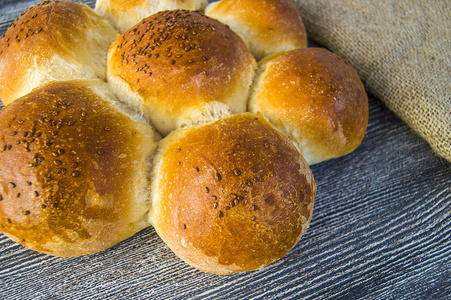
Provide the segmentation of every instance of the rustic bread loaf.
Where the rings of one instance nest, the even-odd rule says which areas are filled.
[[[162,140],[157,153],[153,172],[151,222],[160,236],[177,255],[191,265],[203,271],[224,274],[254,270],[261,268],[283,257],[296,244],[307,228],[311,219],[316,191],[316,184],[309,167],[295,146],[281,133],[260,116],[246,113],[232,116],[225,116],[216,122],[173,132]]]
[[[259,112],[267,117],[276,127],[287,135],[297,146],[310,165],[341,156],[349,153],[359,146],[365,135],[368,122],[368,99],[363,85],[355,69],[338,56],[325,49],[319,48],[295,49],[285,53],[275,54],[266,58],[260,62],[259,74],[255,81],[252,96],[249,103],[249,111],[255,113]]]
[[[118,36],[118,40],[111,46],[108,57],[108,81],[120,99],[144,114],[161,134],[165,135],[178,128],[200,124],[214,120],[225,114],[245,112],[249,90],[255,73],[256,63],[243,40],[225,25],[198,12],[182,10],[160,12],[145,19],[122,35]]]
[[[209,5],[208,13],[231,26],[241,37],[228,26],[199,12],[181,9],[159,11],[149,17],[150,11],[166,8],[202,9],[206,1],[139,1],[97,0],[97,11],[111,19],[125,33],[120,34],[104,19],[84,5],[70,2],[46,1],[24,13],[9,29],[0,42],[0,97],[8,106],[0,112],[0,230],[12,239],[31,249],[56,256],[79,256],[104,250],[150,225],[179,257],[200,270],[220,274],[257,270],[285,256],[306,231],[312,217],[317,184],[308,165],[349,153],[361,143],[368,123],[368,105],[366,93],[356,71],[339,57],[324,49],[306,47],[306,36],[302,21],[291,0],[273,1],[222,1]],[[166,138],[161,140],[152,125]],[[258,60],[263,57],[258,66],[252,52]]]
[[[234,0],[220,0],[222,1],[210,3],[207,7],[205,13],[209,16],[229,25],[233,30],[240,34],[249,46],[250,50],[257,60],[276,52],[286,51],[294,49],[307,47],[307,35],[301,17],[293,0],[242,0],[238,1]]]
[[[95,14],[93,10],[84,4],[65,1],[46,1],[27,10],[10,26],[0,42],[0,99],[6,106],[17,98],[29,93],[32,89],[53,80],[90,79],[101,79],[106,80],[106,62],[107,50],[116,37],[117,31],[104,19]]]
[[[148,225],[146,215],[149,209],[149,175],[156,143],[153,129],[122,108],[104,82],[97,80],[79,80],[81,81],[51,82],[14,101],[0,112],[0,230],[15,241],[31,249],[57,256],[78,256],[101,251],[131,236]]]

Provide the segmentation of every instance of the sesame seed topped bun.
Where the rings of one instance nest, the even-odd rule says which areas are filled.
[[[93,10],[84,4],[66,1],[46,1],[27,10],[11,24],[0,42],[0,100],[6,105],[29,92],[40,85],[53,80],[90,79],[101,79],[106,80],[106,56],[109,47],[116,37],[117,31],[104,19],[95,14]]]
[[[90,254],[106,249],[131,236],[148,225],[146,214],[149,209],[149,173],[156,143],[152,128],[129,114],[118,106],[113,94],[101,80],[81,80],[64,82],[51,82],[18,99],[0,111],[0,231],[15,241],[31,249],[51,255],[66,257]]]
[[[143,112],[161,134],[166,135],[173,130],[214,120],[224,114],[245,112],[248,93],[253,78],[256,63],[242,39],[225,25],[198,12],[182,10],[160,12],[148,17],[125,33],[119,36],[117,42],[111,46],[108,58],[108,80],[115,92],[128,104]]]
[[[129,29],[145,18],[153,14],[161,11],[178,9],[195,10],[203,11],[207,4],[207,0],[126,0],[128,1],[120,0],[97,0],[95,9],[97,13],[106,17],[113,23],[118,30],[122,33]]]
[[[157,153],[153,173],[151,222],[160,236],[177,255],[191,265],[203,271],[219,274],[227,274],[259,269],[285,256],[305,232],[311,219],[316,191],[316,184],[309,167],[297,149],[286,137],[260,116],[245,113],[231,116],[226,116],[213,123],[175,131],[162,140]]]

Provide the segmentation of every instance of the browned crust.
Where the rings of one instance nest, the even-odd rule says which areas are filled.
[[[126,81],[130,86],[132,90],[143,97],[145,106],[151,113],[152,110],[167,111],[173,114],[178,114],[192,107],[200,106],[208,102],[217,101],[223,102],[226,97],[235,86],[242,84],[243,74],[253,73],[253,67],[255,63],[242,39],[227,27],[218,21],[203,15],[198,12],[184,10],[162,11],[147,18],[119,37],[117,42],[110,48],[109,61],[109,76],[116,76]]]
[[[151,150],[145,148],[152,144],[153,133],[149,126],[135,121],[115,108],[112,102],[99,97],[82,82],[58,82],[44,86],[12,103],[0,112],[0,230],[16,241],[29,248],[55,256],[78,256],[103,250],[130,236],[145,226],[140,220],[145,214],[148,206],[135,200],[137,192],[143,189],[142,179],[145,162],[151,158],[146,156]]]
[[[152,2],[153,1],[139,0],[106,0],[104,1],[108,2],[108,6],[110,9],[113,15],[124,12],[131,9],[141,9],[145,8],[145,4],[148,2]],[[192,2],[196,2],[198,1],[186,0],[177,0],[175,1],[171,1],[176,3],[177,8],[189,9],[189,8],[193,7]],[[158,0],[156,1],[160,1],[162,0]]]
[[[88,32],[100,25],[98,16],[86,5],[68,1],[45,1],[22,13],[10,26],[0,41],[0,100],[6,105],[13,101],[16,97],[23,81],[33,68],[47,64],[47,60],[55,55],[78,61],[82,64],[84,58],[89,62],[89,55],[85,55],[87,47],[85,41]],[[106,23],[101,26],[106,27]]]
[[[276,49],[287,51],[293,49],[307,47],[307,36],[305,28],[298,10],[295,4],[292,0],[242,0],[238,1],[232,0],[222,0],[217,3],[213,3],[213,8],[206,14],[227,23],[230,23],[230,26],[238,32],[242,33],[251,47],[256,49],[260,55],[255,58],[259,59],[270,54]]]
[[[261,117],[247,113],[224,118],[211,124],[173,133],[164,140],[160,153],[162,161],[156,176],[157,186],[154,190],[153,224],[158,233],[174,252],[189,264],[203,271],[222,274],[258,269],[286,255],[299,239],[307,227],[312,215],[316,186],[310,169],[300,154],[290,141]]]
[[[354,68],[347,62],[326,49],[318,48],[310,48],[293,50],[263,61],[261,66],[267,66],[258,80],[251,106],[254,113],[258,111],[267,116],[271,122],[297,140],[301,148],[304,142],[310,147],[321,160],[337,157],[351,152],[361,143],[365,135],[368,122],[368,100],[363,84]]]

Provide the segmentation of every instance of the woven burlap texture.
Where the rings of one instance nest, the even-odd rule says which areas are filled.
[[[305,24],[309,37],[349,61],[359,73],[368,91],[379,99],[425,139],[439,155],[451,162],[451,94],[450,89],[451,55],[451,2],[447,0],[412,0],[408,1],[380,0],[295,0]]]

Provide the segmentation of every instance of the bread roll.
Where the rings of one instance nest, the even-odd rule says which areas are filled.
[[[293,1],[294,0],[242,0],[238,1],[234,0],[223,0],[209,4],[206,9],[206,15],[215,18],[228,25],[234,30],[242,36],[249,46],[250,50],[257,60],[259,60],[272,53],[307,47],[307,36],[305,28],[298,10]]]
[[[246,112],[248,93],[255,73],[256,63],[242,39],[225,25],[200,13],[183,10],[175,10],[157,13],[147,18],[122,35],[118,36],[118,40],[111,46],[108,57],[108,81],[117,95],[129,105],[144,113],[161,134],[165,135],[178,128],[200,124],[214,120],[225,114]]]
[[[216,122],[173,132],[160,142],[153,173],[151,222],[160,236],[177,255],[191,265],[203,271],[219,274],[228,274],[259,269],[286,255],[307,229],[312,216],[316,186],[311,170],[294,145],[282,134],[260,116],[245,113],[240,115],[226,116]]]
[[[95,9],[97,13],[108,18],[121,33],[122,33],[129,29],[145,18],[160,11],[180,9],[203,11],[207,4],[207,0],[133,0],[129,1],[119,0],[97,0]]]
[[[341,156],[352,152],[363,140],[368,122],[368,99],[363,85],[355,69],[344,60],[325,49],[319,48],[310,48],[293,50],[264,59],[260,64],[259,74],[254,86],[248,109],[254,113],[262,113],[279,129],[287,135],[297,146],[310,165],[329,159]]]
[[[46,1],[29,9],[12,23],[0,42],[0,100],[6,105],[18,98],[30,92],[33,88],[52,80],[64,80],[90,78],[98,78],[106,80],[106,56],[109,47],[116,37],[117,31],[105,20],[96,15],[93,10],[84,4],[62,1]]]
[[[156,143],[152,128],[133,117],[117,106],[113,95],[100,80],[84,81],[51,82],[18,99],[0,111],[0,230],[13,240],[31,249],[51,255],[66,257],[83,255],[101,251],[127,238],[148,225],[146,214],[149,208],[149,174]]]

